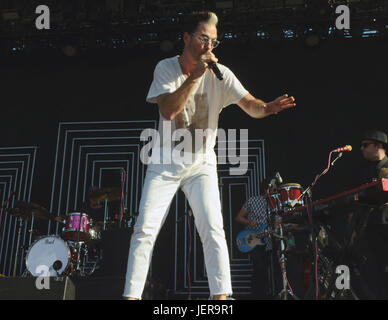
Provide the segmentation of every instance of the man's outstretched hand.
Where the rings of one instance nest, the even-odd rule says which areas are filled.
[[[283,95],[270,102],[266,104],[265,109],[266,113],[269,114],[277,114],[277,113],[286,109],[291,108],[296,106],[295,99],[293,96],[290,97],[286,94]]]

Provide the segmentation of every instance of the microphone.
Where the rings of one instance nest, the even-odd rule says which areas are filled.
[[[331,152],[341,152],[348,151],[352,151],[352,147],[351,145],[347,145],[344,147],[335,149]]]
[[[281,177],[279,172],[276,172],[276,173],[272,179],[270,180],[269,187],[273,187],[275,184],[278,185],[282,184],[283,182],[283,181],[282,177]]]
[[[216,64],[217,63],[212,62],[207,64],[209,65],[209,66],[213,71],[216,76],[219,80],[223,80],[223,76],[221,72]]]
[[[283,183],[283,181],[282,177],[281,177],[279,172],[276,172],[275,176],[277,183],[278,185],[279,183],[279,185]]]

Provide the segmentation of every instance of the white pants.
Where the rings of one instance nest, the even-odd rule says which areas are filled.
[[[225,294],[232,295],[229,258],[223,225],[216,166],[203,163],[194,166],[184,173],[178,176],[167,176],[148,169],[145,180],[139,210],[139,216],[132,235],[128,260],[125,286],[123,297],[141,298],[149,268],[151,256],[156,238],[166,218],[172,199],[180,186],[187,198],[195,219],[195,223],[203,246],[205,262],[210,291],[210,295]]]

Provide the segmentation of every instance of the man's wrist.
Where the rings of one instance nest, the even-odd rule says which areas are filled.
[[[267,103],[263,101],[259,101],[259,105],[258,110],[259,108],[259,114],[261,114],[263,116],[267,116],[268,114],[268,105]]]

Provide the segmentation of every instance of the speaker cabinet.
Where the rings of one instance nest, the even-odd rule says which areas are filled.
[[[42,279],[34,277],[25,278],[17,277],[10,277],[8,278],[0,278],[0,300],[75,300],[75,286],[72,280],[68,277],[52,278],[54,277],[47,278],[46,282]]]

